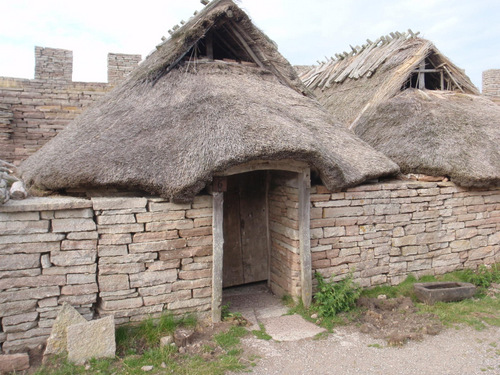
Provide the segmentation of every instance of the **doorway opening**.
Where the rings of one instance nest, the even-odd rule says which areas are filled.
[[[278,297],[288,294],[297,300],[302,299],[307,306],[310,302],[312,289],[310,243],[310,171],[306,164],[290,161],[286,162],[260,162],[242,166],[226,171],[225,175],[219,176],[214,184],[213,199],[213,236],[212,317],[213,321],[220,321],[222,304],[223,289],[238,286],[262,282]]]

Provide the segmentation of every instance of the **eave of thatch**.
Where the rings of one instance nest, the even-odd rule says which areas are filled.
[[[368,115],[380,103],[398,94],[411,77],[412,74],[426,58],[431,60],[433,66],[445,70],[450,85],[465,93],[474,94],[479,94],[479,92],[462,70],[452,63],[448,58],[441,54],[431,42],[421,38],[411,33],[392,33],[392,37],[388,36],[382,37],[361,47],[354,48],[350,54],[346,53],[319,65],[301,76],[302,80],[324,106],[339,120],[347,126],[354,127],[361,116]]]
[[[396,173],[399,169],[394,163],[359,139],[350,131],[332,121],[328,113],[316,102],[303,94],[304,88],[290,64],[279,54],[275,46],[264,34],[254,27],[246,15],[230,0],[220,0],[212,3],[175,33],[140,65],[129,78],[73,122],[62,132],[21,165],[22,176],[28,184],[47,190],[114,188],[144,191],[176,200],[190,200],[217,175],[232,167],[257,160],[295,160],[304,162],[318,171],[327,188],[335,190],[359,184],[368,179]],[[237,30],[248,46],[233,46],[236,55],[243,51],[255,62],[255,67],[243,64],[187,59],[187,53],[194,50],[193,45],[213,31],[227,34]],[[249,46],[252,52],[244,51]]]
[[[363,116],[355,127],[356,134],[397,163],[403,173],[419,173],[437,176],[447,176],[458,185],[480,187],[500,185],[500,108],[489,100],[480,96],[444,91],[422,91],[411,88],[378,105],[370,116]]]

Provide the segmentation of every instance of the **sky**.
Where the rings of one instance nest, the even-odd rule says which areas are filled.
[[[432,41],[440,51],[466,72],[477,87],[481,88],[481,72],[488,69],[500,69],[500,0],[266,0],[239,0],[237,4],[247,12],[255,24],[277,43],[281,53],[294,65],[311,65],[343,51],[350,51],[349,45],[362,45],[368,38],[372,40],[395,31],[420,31],[421,36]],[[2,19],[0,23],[0,77],[34,78],[34,46],[69,49],[73,51],[73,81],[107,82],[107,52],[148,55],[175,24],[190,18],[194,11],[204,8],[199,0],[119,0],[90,0],[82,1],[60,0],[0,0]]]

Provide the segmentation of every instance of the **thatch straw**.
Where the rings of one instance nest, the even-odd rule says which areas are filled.
[[[396,162],[404,173],[419,173],[437,176],[449,176],[451,180],[462,186],[500,186],[500,108],[489,100],[479,96],[449,92],[411,89],[404,92],[378,105],[371,116],[363,116],[354,129],[356,134]]]
[[[354,136],[352,132],[331,121],[328,113],[315,101],[302,94],[303,87],[289,63],[277,51],[275,45],[253,26],[246,15],[229,0],[223,0],[214,3],[185,25],[133,72],[130,77],[22,164],[23,177],[27,183],[42,189],[55,190],[110,187],[133,190],[140,190],[177,200],[189,200],[209,183],[213,176],[235,166],[255,160],[293,160],[304,161],[317,170],[326,186],[333,191],[361,183],[365,180],[398,172],[398,166]],[[229,7],[232,11],[231,22],[239,22],[240,31],[255,38],[251,46],[265,66],[260,68],[217,62],[193,65],[181,62],[179,58],[203,32],[215,22],[222,22]]]
[[[301,78],[322,104],[339,120],[347,126],[351,126],[363,115],[369,115],[370,111],[380,103],[398,94],[407,80],[423,59],[432,55],[432,61],[437,66],[445,66],[465,93],[478,94],[480,93],[463,71],[453,64],[450,60],[440,53],[432,43],[424,39],[399,33],[400,36],[389,41],[379,39],[357,54],[341,59],[328,61],[302,75]]]

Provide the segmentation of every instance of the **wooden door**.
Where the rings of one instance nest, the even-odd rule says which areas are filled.
[[[228,177],[227,190],[224,194],[224,227],[223,287],[232,286],[267,280],[268,274],[267,212],[266,193],[266,171],[258,171]]]

